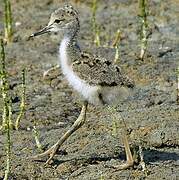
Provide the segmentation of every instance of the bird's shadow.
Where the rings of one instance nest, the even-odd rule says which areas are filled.
[[[73,161],[78,162],[78,161],[85,164],[98,164],[99,162],[103,162],[112,160],[113,159],[121,161],[125,161],[126,159],[124,151],[122,153],[121,151],[118,155],[110,156],[103,156],[103,157],[97,154],[90,155],[86,156],[84,155],[76,157],[69,158],[61,160],[59,160],[60,158],[55,157],[52,164],[50,165],[57,165],[57,166],[66,162]],[[158,162],[171,161],[175,161],[179,160],[179,153],[173,152],[163,152],[159,150],[155,149],[143,149],[144,161],[147,164]],[[65,156],[68,156],[66,153]]]
[[[179,153],[173,152],[167,152],[151,149],[147,149],[143,151],[144,156],[144,160],[146,164],[157,162],[169,161],[172,160],[170,161],[175,161],[179,160]]]

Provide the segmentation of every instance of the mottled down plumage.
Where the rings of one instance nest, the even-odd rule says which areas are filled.
[[[120,85],[125,87],[132,88],[134,87],[134,82],[127,76],[122,72],[120,67],[118,65],[114,64],[110,61],[104,58],[97,57],[95,56],[91,56],[91,54],[86,53],[82,52],[80,57],[81,58],[74,61],[73,60],[72,68],[75,73],[82,79],[87,82],[91,85],[110,86],[108,87],[116,86],[120,86]]]
[[[53,13],[52,14],[48,25],[39,31],[32,34],[31,37],[33,37],[50,32],[59,32],[63,31],[63,38],[61,41],[59,49],[59,54],[60,66],[64,75],[67,80],[69,84],[74,90],[78,92],[83,99],[83,106],[80,114],[78,118],[71,127],[53,146],[43,153],[40,154],[34,157],[36,158],[43,157],[43,156],[50,155],[50,156],[46,163],[48,164],[52,159],[61,146],[70,136],[73,133],[82,126],[85,122],[86,118],[86,114],[88,103],[95,105],[112,105],[118,103],[118,100],[125,98],[128,94],[128,90],[134,87],[134,82],[121,72],[120,67],[105,59],[82,53],[79,46],[77,46],[77,37],[80,27],[78,16],[78,12],[70,5],[66,5],[62,8],[60,8]],[[126,163],[121,165],[117,167],[115,165],[115,169],[126,169],[134,165],[134,160],[132,154],[130,150],[128,141],[126,136],[127,132],[126,131],[123,139],[124,143],[127,160]]]

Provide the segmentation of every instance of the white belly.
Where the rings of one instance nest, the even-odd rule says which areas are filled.
[[[86,82],[78,77],[73,71],[70,65],[70,61],[68,58],[66,51],[67,46],[69,42],[69,40],[68,38],[64,38],[61,43],[59,50],[60,56],[60,60],[62,71],[69,83],[84,99],[93,104],[101,104],[98,95],[98,91],[99,87],[95,86],[91,86]]]

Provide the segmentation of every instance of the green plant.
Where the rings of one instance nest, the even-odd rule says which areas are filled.
[[[10,104],[7,106],[11,106],[11,98],[9,94],[9,86],[8,77],[5,64],[5,53],[4,49],[3,40],[1,40],[1,53],[0,76],[1,84],[2,84],[1,88],[1,92],[3,100],[3,107],[2,124],[1,129],[6,129],[7,124],[6,121],[7,119],[6,114],[7,112],[6,103]],[[22,72],[22,93],[21,97],[20,112],[16,120],[15,126],[16,130],[18,129],[19,125],[19,123],[25,112],[25,89],[26,91],[25,82],[25,69],[23,69]],[[13,124],[11,118],[10,119],[10,122],[9,122],[11,130],[13,128]]]
[[[147,30],[148,26],[147,21],[147,15],[146,10],[147,4],[147,0],[139,0],[139,8],[140,12],[139,16],[141,21],[140,36],[140,42],[141,40],[140,44],[141,48],[140,53],[140,59],[144,60],[143,59],[147,48]]]
[[[93,33],[94,43],[98,46],[100,46],[101,42],[100,44],[100,30],[98,24],[96,22],[96,18],[97,4],[97,0],[93,0],[92,5],[92,23]]]
[[[10,172],[10,164],[11,146],[11,137],[10,133],[12,122],[11,124],[12,111],[11,100],[8,95],[9,84],[7,80],[7,75],[5,65],[5,57],[4,44],[2,38],[1,41],[1,47],[0,56],[1,54],[0,61],[0,75],[1,85],[1,89],[3,100],[3,113],[2,118],[3,120],[2,125],[2,129],[5,129],[6,135],[6,146],[5,144],[6,152],[6,168],[5,173],[4,180],[7,180],[9,176]]]
[[[39,151],[42,152],[43,150],[43,148],[39,140],[39,133],[36,128],[36,126],[33,126],[32,132],[36,143],[36,145]]]
[[[11,5],[10,0],[4,0],[4,13],[5,11],[4,19],[5,35],[5,39],[7,42],[11,42],[12,40],[13,31],[12,28],[12,16]]]
[[[8,105],[9,102],[11,102],[11,98],[10,98],[8,93],[9,89],[9,85],[8,78],[6,70],[5,61],[5,57],[4,44],[2,39],[0,40],[1,42],[1,47],[0,56],[1,54],[0,61],[0,73],[1,89],[1,93],[3,101],[3,109],[2,120],[2,124],[1,128],[4,129],[6,129],[7,122],[6,122],[7,120],[8,108],[6,108],[10,106],[10,104]],[[12,125],[11,119],[10,118],[10,128]]]
[[[121,40],[121,31],[118,29],[116,33],[116,36],[112,44],[112,47],[114,47],[116,51],[115,54],[114,63],[117,63],[119,60],[119,44]]]
[[[21,97],[20,112],[16,120],[15,125],[15,129],[18,130],[20,121],[24,115],[25,113],[25,102],[26,88],[25,83],[26,85],[25,78],[25,69],[23,69],[22,72],[22,90],[21,94],[22,92]]]

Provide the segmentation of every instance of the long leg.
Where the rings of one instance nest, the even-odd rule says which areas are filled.
[[[116,167],[118,169],[126,169],[133,166],[134,165],[134,161],[130,148],[127,135],[127,129],[124,119],[120,116],[124,124],[123,136],[123,140],[126,156],[126,162],[123,164]]]
[[[125,151],[126,157],[126,161],[125,163],[118,166],[113,166],[114,168],[119,169],[126,169],[133,166],[134,164],[133,156],[132,155],[129,145],[127,134],[127,128],[126,124],[124,120],[120,114],[121,113],[117,113],[115,109],[112,107],[108,107],[108,108],[110,112],[113,117],[113,118],[122,120],[123,122],[124,127],[123,130],[123,140]]]
[[[53,145],[53,146],[43,153],[40,154],[33,157],[33,159],[37,159],[43,157],[47,155],[50,155],[49,159],[46,162],[47,165],[52,159],[60,147],[68,138],[73,133],[82,126],[85,122],[86,118],[86,113],[88,104],[89,103],[85,101],[82,108],[81,112],[78,118],[74,123],[70,129],[58,140],[56,144]]]
[[[133,166],[134,165],[134,161],[132,155],[129,145],[128,139],[126,133],[123,138],[124,147],[125,147],[126,158],[126,162],[123,164],[116,167],[118,169],[126,169]]]

